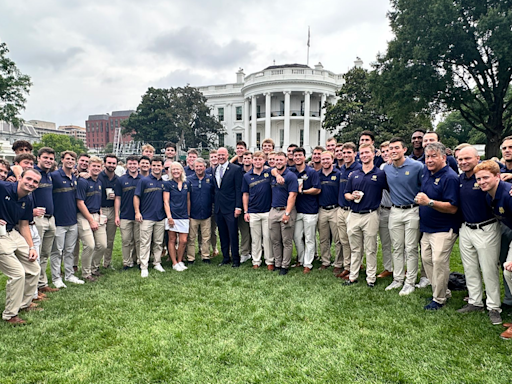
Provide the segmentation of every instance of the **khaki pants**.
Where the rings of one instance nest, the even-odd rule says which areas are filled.
[[[297,258],[299,263],[308,268],[313,268],[313,262],[315,253],[316,241],[316,229],[318,218],[318,214],[311,214],[297,213],[297,218],[295,223],[294,240],[297,252]]]
[[[383,266],[385,270],[389,271],[393,271],[393,266],[391,246],[391,239],[389,229],[389,223],[390,209],[383,208],[381,207],[379,215],[379,236],[381,243],[382,254]]]
[[[485,284],[486,298],[486,305],[489,310],[501,311],[499,260],[501,237],[501,231],[499,222],[487,225],[480,229],[472,229],[463,224],[460,230],[459,247],[461,259],[464,269],[469,296],[468,303],[476,306],[483,307],[483,292],[482,277]]]
[[[20,309],[26,308],[30,305],[37,287],[40,271],[40,267],[37,261],[28,261],[29,247],[25,239],[16,230],[12,230],[5,235],[0,237],[0,269],[8,278],[6,286],[6,294],[5,309],[2,314],[3,320],[8,320],[17,315]]]
[[[329,210],[322,208],[319,209],[318,220],[318,225],[320,244],[320,249],[321,261],[323,266],[330,266],[331,262],[331,236],[337,250],[338,246],[339,240],[339,207]]]
[[[103,215],[107,216],[106,231],[107,241],[107,245],[103,255],[103,265],[105,268],[109,267],[112,261],[112,254],[117,227],[115,223],[115,214],[114,207],[102,207],[101,211]]]
[[[274,261],[269,229],[269,211],[264,213],[250,213],[250,219],[249,224],[251,233],[252,245],[252,264],[260,266],[262,262],[262,248],[264,253],[266,265],[274,265]]]
[[[508,287],[509,291],[512,291],[512,272],[508,271],[509,270],[504,270],[503,275],[503,277],[507,287]],[[510,245],[509,251],[506,262],[512,261],[512,242]]]
[[[73,264],[74,260],[73,253],[78,236],[78,231],[77,224],[69,226],[56,226],[56,231],[51,254],[51,267],[52,281],[54,282],[61,279],[61,264],[64,263],[65,279],[67,280],[72,276],[74,276]]]
[[[297,214],[295,208],[292,209],[287,224],[283,223],[281,220],[286,210],[278,210],[271,208],[269,215],[269,224],[270,236],[272,244],[275,267],[288,269],[290,266],[293,248],[293,242],[294,226]]]
[[[343,268],[348,271],[350,270],[351,254],[351,248],[348,235],[348,219],[350,210],[346,210],[340,207],[338,217],[338,233],[340,246],[336,258],[335,263],[335,267]]]
[[[425,268],[426,274],[432,285],[433,296],[433,300],[440,304],[445,304],[447,299],[446,296],[448,288],[449,275],[450,271],[450,255],[454,244],[458,236],[451,230],[449,232],[427,233],[423,233],[421,241],[421,250],[422,262]]]
[[[209,250],[210,244],[211,222],[211,218],[200,220],[190,218],[190,222],[189,229],[187,247],[187,261],[195,261],[196,247],[195,249],[196,240],[198,237],[198,230],[200,230],[201,236],[200,242],[199,246],[202,260],[206,260],[210,258],[210,254]]]
[[[363,256],[363,249],[362,244],[364,244],[364,250],[366,254],[366,263],[367,283],[375,283],[376,279],[377,261],[377,236],[379,228],[379,211],[375,211],[365,214],[359,214],[351,211],[348,220],[348,232],[350,244],[352,252],[349,277],[351,281],[357,280],[362,262]]]
[[[141,270],[148,269],[150,253],[152,252],[154,258],[153,265],[161,264],[161,258],[165,228],[165,220],[158,221],[144,220],[140,225],[140,262]]]
[[[73,254],[74,256],[74,266],[78,266],[79,265],[80,255],[80,239],[77,239]]]
[[[419,207],[404,209],[393,207],[392,206],[389,219],[389,232],[391,237],[393,262],[393,280],[402,283],[404,282],[409,285],[415,285],[417,278],[419,260],[418,253],[418,245],[420,237],[419,222]],[[407,277],[404,270],[407,269]]]
[[[43,217],[35,217],[34,219],[39,236],[41,240],[41,245],[39,251],[39,256],[41,271],[39,278],[38,284],[38,288],[42,288],[48,286],[48,278],[46,272],[49,257],[50,257],[56,229],[54,217],[47,218]]]
[[[240,234],[240,245],[239,254],[242,256],[247,256],[251,254],[251,244],[252,246],[250,228],[249,224],[244,220],[244,216],[242,213],[238,218],[238,227]]]
[[[85,278],[91,276],[92,272],[98,270],[100,265],[101,259],[104,253],[107,244],[106,229],[106,224],[100,225],[96,231],[92,231],[90,224],[86,218],[81,213],[77,213],[78,236],[83,245],[82,260],[82,277]],[[96,222],[99,222],[100,217],[99,213],[92,214],[93,218]]]
[[[123,266],[132,266],[136,263],[140,263],[140,223],[134,220],[120,219],[120,229],[122,240],[122,248]]]

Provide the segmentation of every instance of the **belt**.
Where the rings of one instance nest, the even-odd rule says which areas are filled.
[[[344,207],[340,207],[344,210],[349,211],[350,209],[350,207],[346,206],[342,206]]]
[[[101,212],[99,211],[96,211],[92,212],[88,212],[91,214],[98,214]]]
[[[272,207],[275,209],[279,211],[285,210],[287,208],[285,207]]]
[[[380,207],[383,209],[389,210],[392,208],[390,207],[386,207],[388,206],[381,205]]]
[[[53,215],[45,214],[44,213],[43,217],[49,219],[53,217]]]
[[[399,205],[392,204],[393,207],[400,209],[410,209],[416,207],[418,207],[418,204]]]
[[[352,212],[352,213],[363,214],[368,214],[374,212],[375,212],[378,210],[376,209],[372,210],[365,210],[357,212],[353,211]]]
[[[322,209],[327,210],[331,210],[336,208],[340,206],[337,204],[332,204],[334,205],[321,206]]]
[[[494,218],[480,223],[469,223],[465,222],[465,225],[471,229],[480,229],[497,221],[498,220]]]

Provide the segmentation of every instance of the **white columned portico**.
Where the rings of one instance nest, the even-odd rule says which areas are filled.
[[[325,118],[325,110],[324,106],[326,101],[327,94],[323,93],[321,97],[321,101],[320,120],[320,126],[319,128],[321,133],[320,134],[320,144],[321,146],[325,146],[326,138],[326,131],[323,127],[323,123]]]
[[[245,135],[244,139],[245,141],[249,141],[249,123],[250,125],[249,116],[249,99],[247,98],[245,98],[244,103],[244,112],[243,110],[244,115],[244,119]],[[236,145],[236,141],[235,139],[235,143]]]
[[[284,150],[290,143],[290,97],[291,91],[284,91],[285,98],[284,113],[285,114],[284,119],[284,136],[283,145],[280,149],[284,151]]]
[[[303,143],[303,147],[305,150],[307,155],[311,154],[310,135],[310,100],[311,92],[309,91],[305,91],[304,94],[305,98],[304,103],[304,120]]]
[[[252,117],[251,124],[251,138],[250,143],[251,144],[247,143],[251,151],[255,152],[254,151],[256,147],[257,129],[257,98],[256,96],[252,96],[251,105],[251,113]]]
[[[268,92],[264,94],[265,96],[265,137],[262,139],[271,138],[271,93]]]

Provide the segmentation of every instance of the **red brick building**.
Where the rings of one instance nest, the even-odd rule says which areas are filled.
[[[107,143],[114,143],[115,129],[120,127],[122,121],[127,119],[135,111],[129,110],[127,111],[115,111],[110,114],[90,115],[86,121],[86,140],[88,148],[101,148],[105,147]],[[131,135],[126,135],[122,137],[122,142],[128,142],[132,141]]]

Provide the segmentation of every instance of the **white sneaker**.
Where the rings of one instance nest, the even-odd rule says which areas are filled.
[[[174,270],[179,272],[184,271],[184,270],[181,265],[180,263],[176,263],[178,264],[174,264],[173,267]]]
[[[182,270],[184,270],[188,269],[187,265],[186,267],[185,264],[182,262],[177,263],[179,264]]]
[[[396,281],[394,281],[384,289],[387,291],[395,289],[402,288],[403,284],[403,283]]]
[[[421,277],[418,284],[415,285],[416,288],[425,288],[431,285],[431,283],[428,278],[424,277]]]
[[[242,257],[241,255],[240,263],[243,263],[251,259],[251,255],[243,255]]]
[[[146,269],[142,269],[141,272],[141,278],[147,278],[148,276],[148,270]]]
[[[59,279],[55,281],[54,280],[53,285],[56,286],[54,287],[59,289],[63,288],[67,288],[67,287],[62,280],[63,279]]]
[[[70,278],[66,279],[66,281],[76,284],[82,284],[86,283],[75,276],[73,274]]]
[[[156,264],[155,266],[154,264],[154,269],[160,272],[165,272],[164,268],[160,265],[162,264]]]
[[[399,293],[400,296],[405,296],[410,294],[414,292],[415,291],[415,287],[413,285],[405,284],[404,285],[402,289]]]

